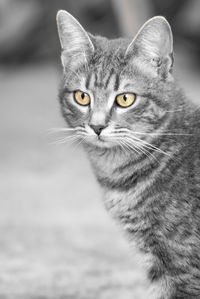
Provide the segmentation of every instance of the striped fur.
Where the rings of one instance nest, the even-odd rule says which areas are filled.
[[[132,43],[127,39],[107,40],[106,38],[90,36],[86,39],[87,32],[83,34],[86,50],[93,45],[94,51],[87,57],[87,61],[72,69],[64,64],[64,74],[59,95],[62,113],[66,121],[82,144],[87,152],[98,181],[104,191],[104,203],[114,219],[121,224],[122,229],[129,238],[132,250],[141,258],[141,263],[146,262],[144,278],[148,280],[153,291],[147,295],[147,299],[179,299],[200,298],[200,141],[200,113],[197,107],[186,99],[172,76],[171,30],[165,19],[157,17],[151,20],[144,26]],[[119,108],[115,102],[116,95],[125,92],[132,92],[136,94],[136,101],[130,108]],[[81,90],[90,94],[91,104],[87,107],[82,107],[74,102],[73,95],[74,90]],[[105,126],[99,139],[89,125],[92,124]],[[67,20],[70,24],[70,29],[73,33],[73,21],[68,15]],[[167,44],[163,45],[163,36],[167,38]],[[77,37],[77,20],[75,27]],[[80,35],[83,30],[81,26]]]

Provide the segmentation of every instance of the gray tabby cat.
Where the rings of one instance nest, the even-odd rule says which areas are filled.
[[[142,262],[147,262],[146,270],[147,278],[155,290],[151,295],[147,293],[146,298],[170,299],[187,298],[200,298],[200,136],[200,114],[198,108],[186,99],[175,81],[172,73],[173,61],[173,41],[170,26],[164,17],[155,17],[146,22],[132,41],[125,39],[109,40],[103,37],[88,35],[78,21],[65,11],[59,11],[57,17],[58,30],[62,49],[61,57],[64,73],[59,97],[63,116],[70,127],[74,137],[80,140],[87,152],[98,181],[105,193],[104,200],[105,206],[119,223],[127,234],[133,246],[137,247]]]

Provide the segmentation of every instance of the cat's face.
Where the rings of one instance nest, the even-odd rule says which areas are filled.
[[[172,78],[170,71],[172,62],[171,58],[172,46],[172,40],[170,28],[168,24],[164,18],[160,17],[152,19],[144,26],[135,39],[130,44],[130,41],[123,39],[112,41],[99,37],[93,37],[88,35],[81,26],[72,16],[62,10],[58,15],[58,26],[61,43],[63,50],[61,58],[64,70],[64,76],[60,93],[60,100],[63,114],[67,122],[74,130],[74,134],[84,142],[97,147],[106,147],[119,146],[131,147],[132,131],[140,137],[143,134],[156,130],[159,125],[166,116],[166,112],[170,105],[166,97],[163,96],[164,92]],[[134,137],[136,143],[138,137]],[[162,36],[165,32],[165,38]]]

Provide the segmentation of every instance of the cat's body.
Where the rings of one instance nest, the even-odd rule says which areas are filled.
[[[89,156],[96,174],[97,178],[105,193],[104,200],[105,205],[112,215],[122,226],[134,247],[139,248],[140,262],[146,264],[146,268],[149,278],[155,286],[156,298],[200,298],[200,179],[200,113],[196,113],[196,118],[186,110],[174,112],[172,118],[175,123],[179,120],[182,127],[175,127],[177,131],[193,135],[179,136],[163,136],[162,147],[170,156],[158,152],[155,156],[159,162],[151,161],[145,155],[143,160],[135,161],[135,156],[125,155],[123,151],[115,152],[109,150],[105,153],[91,150]],[[154,145],[161,142],[160,138],[150,136],[155,139]],[[166,292],[175,295],[167,297]]]
[[[63,115],[78,137],[83,139],[83,145],[87,152],[97,178],[104,191],[104,202],[106,207],[121,226],[129,238],[130,242],[136,249],[139,258],[146,270],[146,276],[154,291],[151,296],[148,292],[145,298],[152,299],[179,299],[200,298],[200,113],[197,107],[186,100],[171,73],[172,63],[172,50],[171,33],[166,21],[160,17],[150,20],[143,28],[132,43],[128,40],[110,41],[100,37],[89,37],[75,19],[65,12],[61,12],[58,21],[61,43],[63,49],[62,60],[64,68],[64,78],[60,94],[60,99]],[[137,97],[128,107],[114,106],[118,96],[125,93],[131,101],[136,93]],[[81,43],[81,52],[77,44],[79,39]],[[126,105],[127,99],[123,99],[122,105]],[[83,91],[81,96],[77,92]],[[73,37],[75,31],[74,40],[69,39]]]
[[[187,139],[179,136],[173,140],[167,141],[174,145],[174,150],[172,149],[170,156],[163,156],[160,160],[159,157],[163,155],[158,153],[159,164],[152,161],[150,164],[147,157],[145,163],[137,162],[129,157],[125,157],[124,153],[113,153],[101,155],[100,153],[91,153],[90,157],[98,179],[105,191],[105,195],[104,200],[106,208],[111,212],[113,217],[121,223],[123,228],[129,236],[130,242],[140,250],[141,256],[141,263],[148,263],[147,268],[149,279],[166,295],[162,298],[167,298],[166,293],[167,286],[170,286],[169,291],[174,289],[171,286],[175,281],[177,296],[168,298],[192,298],[189,294],[199,294],[200,288],[200,195],[198,200],[197,194],[200,194],[200,185],[197,181],[200,175],[200,158],[198,152],[200,145],[200,137],[196,140]],[[158,285],[166,285],[166,289]],[[187,132],[192,132],[189,127]],[[200,126],[198,119],[197,123]]]

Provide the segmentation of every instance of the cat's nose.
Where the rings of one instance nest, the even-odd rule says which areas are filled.
[[[105,127],[106,126],[100,125],[90,125],[90,126],[98,136],[102,133],[101,132]]]

